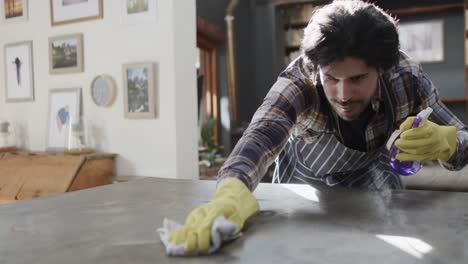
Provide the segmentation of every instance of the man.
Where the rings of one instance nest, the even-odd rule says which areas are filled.
[[[388,153],[384,146],[390,135],[400,125],[401,137],[396,144],[401,151],[397,158],[404,161],[439,160],[441,165],[450,170],[459,170],[468,163],[468,129],[439,101],[438,92],[420,66],[409,59],[404,53],[400,52],[396,23],[393,18],[374,5],[356,0],[350,1],[337,0],[315,12],[306,29],[302,45],[303,54],[289,65],[280,75],[254,116],[251,123],[220,171],[218,188],[212,201],[194,210],[188,217],[184,226],[174,232],[169,239],[175,245],[183,244],[186,252],[206,252],[210,244],[210,231],[215,218],[222,216],[236,225],[236,233],[241,230],[246,219],[259,210],[258,203],[251,193],[255,188],[271,163],[276,159],[275,182],[301,182],[324,188],[337,186],[362,188],[375,190],[403,188],[399,175],[390,168]],[[434,111],[430,118],[418,128],[412,129],[413,116],[426,107],[431,107]]]

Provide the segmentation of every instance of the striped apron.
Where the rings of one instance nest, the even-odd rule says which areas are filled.
[[[403,186],[399,175],[392,170],[389,164],[389,154],[385,147],[372,152],[363,152],[349,148],[344,145],[332,134],[327,134],[323,133],[314,143],[307,143],[299,137],[291,137],[285,147],[276,160],[276,166],[273,178],[273,183],[306,183],[318,188],[338,186],[363,188],[372,190],[393,189],[401,189]]]
[[[393,171],[389,164],[389,151],[383,146],[371,152],[363,152],[349,148],[339,141],[333,133],[320,133],[312,140],[305,140],[300,136],[292,135],[275,161],[276,165],[273,177],[273,183],[306,183],[318,188],[325,188],[338,186],[362,188],[372,190],[395,189],[402,189],[403,185],[399,175]],[[385,81],[381,78],[379,84],[385,94],[385,114],[389,119],[389,123],[387,133],[388,137],[394,129],[394,118],[391,95],[389,93]]]

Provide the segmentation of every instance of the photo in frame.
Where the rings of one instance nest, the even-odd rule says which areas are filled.
[[[4,48],[4,57],[5,79],[5,101],[7,102],[34,101],[34,82],[32,41],[25,41],[16,43],[6,44]]]
[[[121,22],[124,24],[134,24],[151,23],[155,23],[157,18],[157,0],[121,0]]]
[[[49,38],[49,74],[55,74],[74,73],[83,72],[84,68],[83,49],[83,34],[70,34],[72,35],[67,35],[52,37]]]
[[[72,119],[76,119],[81,116],[81,88],[68,88],[64,89],[61,88],[57,89],[49,89],[49,99],[47,125],[47,142],[46,147],[48,151],[62,151],[66,149],[68,140],[68,128]]]
[[[444,29],[443,31],[444,24],[442,19],[433,20],[412,22],[401,22],[398,27],[399,38],[400,42],[401,50],[407,54],[412,59],[421,63],[435,63],[444,61]]]
[[[124,107],[124,114],[126,118],[135,119],[152,118],[156,118],[156,109],[155,98],[156,94],[155,79],[155,64],[150,62],[143,62],[141,63],[131,63],[123,65]]]
[[[0,0],[0,7],[1,19],[6,22],[10,22],[23,21],[28,19],[28,0]]]
[[[66,24],[86,21],[96,19],[103,19],[103,0],[50,0],[51,20],[51,25],[53,26]]]

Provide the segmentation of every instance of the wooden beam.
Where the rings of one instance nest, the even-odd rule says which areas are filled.
[[[388,10],[387,12],[392,14],[395,15],[401,16],[418,14],[425,13],[430,13],[446,11],[461,9],[464,9],[465,7],[463,3],[456,3],[452,4],[445,4],[437,5],[423,6],[407,8]]]
[[[204,19],[200,17],[197,17],[197,33],[203,35],[210,40],[219,43],[224,41],[226,37],[226,35],[224,31],[217,26],[213,24],[210,23]]]

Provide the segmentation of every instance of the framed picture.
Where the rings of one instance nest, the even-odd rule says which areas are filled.
[[[436,20],[420,21],[416,22],[400,23],[398,28],[401,50],[406,53],[414,60],[423,63],[429,63],[444,62],[444,32],[443,28],[444,24],[442,19],[438,19]]]
[[[141,63],[132,63],[123,65],[124,101],[124,105],[125,117],[134,119],[145,118],[155,118],[156,114],[155,107],[156,109],[155,100],[155,67],[154,63],[148,62]]]
[[[157,14],[157,0],[120,0],[121,2],[122,15],[121,16],[121,22],[124,24],[132,24],[149,23],[156,22]]]
[[[75,119],[81,115],[81,88],[71,88],[67,89],[50,89],[49,94],[49,101],[47,125],[47,151],[62,151],[67,147],[68,135],[68,128],[72,119]]]
[[[52,37],[49,38],[49,73],[53,74],[74,73],[83,72],[84,68],[83,63],[83,34],[71,34],[73,35],[68,35]]]
[[[33,101],[34,99],[34,84],[33,61],[32,41],[26,41],[10,44],[6,44],[4,48],[5,59],[4,63],[5,73],[5,93],[6,102]]]
[[[0,11],[2,19],[3,20],[7,22],[22,21],[27,20],[28,16],[28,1],[26,0],[0,0]]]
[[[51,25],[55,26],[65,24],[79,22],[96,19],[103,19],[103,0],[50,0],[51,18]]]

